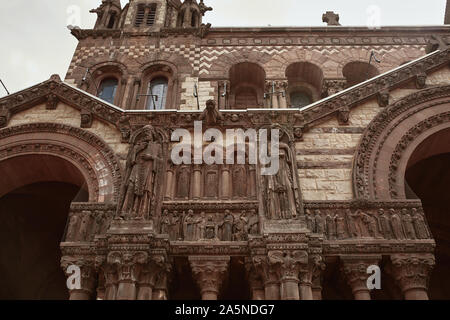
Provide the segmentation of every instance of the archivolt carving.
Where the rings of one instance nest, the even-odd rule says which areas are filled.
[[[373,120],[366,130],[362,138],[355,157],[353,173],[353,182],[355,197],[359,199],[376,199],[378,196],[379,183],[380,179],[376,177],[377,167],[386,156],[382,151],[387,139],[392,136],[393,131],[406,119],[414,119],[413,115],[428,109],[450,102],[442,98],[450,96],[450,86],[442,86],[419,91],[400,100],[386,108]],[[397,192],[395,190],[398,162],[402,157],[403,153],[410,142],[421,133],[433,127],[449,120],[447,113],[443,114],[437,114],[423,121],[423,115],[417,118],[417,124],[405,134],[395,139],[397,142],[394,146],[394,152],[390,151],[390,158],[385,160],[390,160],[389,171],[389,179],[390,197],[397,198]]]
[[[0,131],[0,140],[24,134],[63,134],[82,141],[97,150],[97,154],[90,154],[87,150],[84,155],[79,153],[79,150],[72,149],[69,144],[61,144],[56,141],[48,140],[26,144],[20,140],[15,147],[13,139],[7,148],[0,149],[0,161],[7,158],[21,154],[26,154],[41,153],[54,154],[70,160],[85,172],[89,178],[87,182],[91,191],[90,196],[92,200],[98,200],[104,196],[111,196],[110,202],[114,200],[118,192],[121,179],[121,170],[119,162],[114,153],[104,141],[98,137],[87,131],[67,125],[54,123],[33,123],[6,128]],[[109,195],[102,194],[100,179],[105,183],[113,183],[113,192]],[[106,163],[106,169],[100,167]],[[95,159],[99,156],[100,159]]]

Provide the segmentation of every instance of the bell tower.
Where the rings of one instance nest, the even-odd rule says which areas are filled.
[[[97,14],[97,20],[94,29],[115,29],[119,28],[120,24],[120,19],[122,11],[120,0],[102,0],[101,5],[96,9],[89,11]]]
[[[201,26],[203,17],[207,11],[212,11],[212,8],[205,5],[203,0],[200,0],[200,4],[195,0],[185,0],[179,9],[177,23],[177,27],[186,28],[198,28]]]
[[[124,29],[130,29],[134,31],[144,31],[157,32],[161,30],[161,28],[167,27],[171,27],[175,20],[176,19],[171,17],[177,13],[173,11],[181,5],[180,0],[130,0],[124,23]]]

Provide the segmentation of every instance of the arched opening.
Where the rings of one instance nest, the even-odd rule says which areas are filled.
[[[34,154],[32,155],[23,155],[7,159],[0,162],[0,174],[2,178],[2,183],[0,187],[0,273],[0,299],[68,299],[65,276],[60,266],[60,260],[61,256],[59,246],[65,230],[70,205],[73,201],[80,202],[87,202],[89,198],[82,173],[71,162],[56,156]]]
[[[324,76],[322,70],[317,66],[308,62],[299,62],[290,65],[286,70],[286,76],[288,80],[288,106],[296,108],[300,108],[310,104],[315,101],[319,100]]]
[[[349,63],[344,66],[343,70],[343,74],[347,81],[347,87],[351,87],[379,75],[379,71],[374,65],[364,62],[359,61],[355,61]]]
[[[430,299],[450,299],[450,218],[449,214],[450,202],[450,198],[447,193],[450,188],[450,129],[444,129],[432,135],[422,142],[415,150],[409,159],[405,176],[405,190],[406,194],[409,199],[421,199],[426,217],[430,228],[431,233],[436,242],[437,247],[435,252],[436,262],[430,281],[429,292]]]
[[[185,14],[185,10],[183,10],[179,12],[177,20],[177,27],[183,27]]]
[[[265,78],[266,77],[264,69],[253,63],[245,62],[234,65],[230,70],[229,75],[231,85],[230,104],[236,108],[253,108],[260,107],[264,105],[263,101]]]
[[[109,77],[111,78],[106,78],[102,80],[100,84],[99,89],[98,97],[101,99],[110,103],[114,103],[118,85],[118,80],[115,78]]]
[[[114,11],[110,13],[109,21],[107,27],[109,29],[113,29],[115,25],[116,22],[117,12]]]
[[[160,110],[165,109],[167,99],[168,85],[168,79],[164,77],[158,77],[151,80],[148,87],[147,92],[148,96],[147,98],[146,109],[151,110]]]
[[[198,12],[194,10],[191,14],[192,14],[191,19],[191,27],[197,27],[198,25],[198,19],[199,21],[198,16],[199,18]]]

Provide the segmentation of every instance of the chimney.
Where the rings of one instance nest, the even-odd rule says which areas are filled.
[[[447,0],[445,15],[444,25],[445,23],[445,25],[449,25],[450,23],[450,0]]]

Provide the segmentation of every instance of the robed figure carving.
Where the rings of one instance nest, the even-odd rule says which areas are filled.
[[[156,139],[156,135],[153,130],[147,129],[144,133],[144,137],[133,145],[128,155],[127,164],[126,178],[123,189],[123,194],[119,208],[119,216],[122,218],[143,219],[147,219],[151,213],[155,199],[155,192],[158,174],[161,170],[163,160],[162,143]]]
[[[288,145],[280,142],[279,159],[279,171],[274,175],[265,176],[266,202],[266,214],[268,219],[278,220],[287,219],[295,219],[302,210],[301,203],[298,192],[299,192],[297,174],[295,162],[292,152]]]

